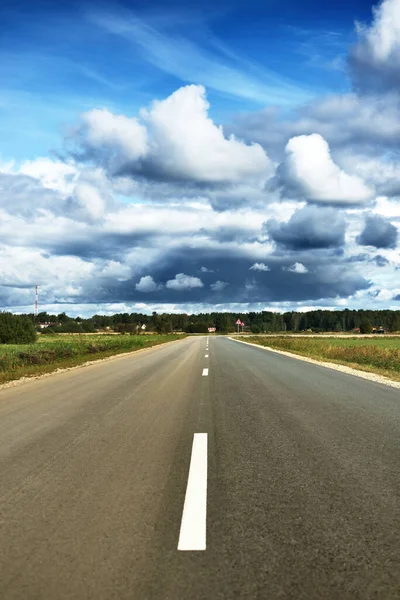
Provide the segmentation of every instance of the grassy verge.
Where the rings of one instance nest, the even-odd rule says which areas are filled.
[[[33,376],[50,372],[60,368],[76,366],[92,360],[102,359],[110,356],[154,346],[182,338],[184,336],[175,334],[165,335],[108,335],[89,336],[81,335],[57,335],[40,337],[36,344],[28,345],[0,345],[0,383],[6,382],[28,376]]]
[[[258,336],[248,336],[245,341],[325,361],[344,365],[358,369],[386,376],[393,380],[400,381],[400,337],[384,338],[372,338],[364,339],[350,338],[346,339],[340,338],[297,338],[281,336],[266,337]]]

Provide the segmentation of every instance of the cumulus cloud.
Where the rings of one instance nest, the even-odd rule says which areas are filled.
[[[397,228],[387,220],[377,215],[368,215],[365,222],[365,226],[363,230],[356,240],[359,245],[369,246],[373,246],[377,248],[396,248],[398,236]]]
[[[46,157],[40,157],[34,160],[28,160],[23,163],[18,170],[21,174],[29,176],[40,181],[44,188],[52,189],[65,194],[72,192],[74,184],[78,176],[78,170],[74,164],[58,160],[53,160]]]
[[[356,153],[350,146],[347,150],[340,152],[341,160],[351,169],[353,173],[358,175],[367,183],[374,186],[379,196],[393,197],[400,197],[400,162],[397,156],[389,157],[381,154],[377,156],[370,156],[363,153]],[[379,197],[376,199],[379,203]]]
[[[224,290],[228,284],[228,283],[223,281],[217,280],[216,282],[210,285],[210,288],[215,292],[219,292]]]
[[[107,109],[94,109],[82,114],[80,125],[71,129],[66,141],[72,144],[76,141],[78,145],[76,151],[76,157],[82,160],[86,159],[106,164],[111,171],[118,171],[127,163],[136,161],[145,156],[148,151],[147,129],[136,119],[114,114]]]
[[[249,269],[249,270],[265,272],[272,270],[264,263],[254,263]]]
[[[357,23],[358,42],[352,49],[349,56],[349,61],[355,83],[361,90],[378,89],[398,89],[400,81],[400,4],[399,0],[385,0],[373,9],[373,21],[370,27]]]
[[[321,306],[338,304],[367,306],[371,289],[388,290],[372,300],[383,305],[400,291],[391,283],[395,267],[400,264],[393,242],[393,228],[365,232],[363,206],[377,192],[386,196],[377,198],[373,211],[396,229],[399,224],[398,183],[400,170],[394,150],[400,145],[400,101],[393,92],[384,96],[348,94],[332,96],[303,106],[291,120],[264,112],[235,136],[211,121],[203,88],[189,85],[162,101],[150,104],[133,119],[104,110],[85,113],[79,126],[72,130],[69,141],[72,156],[66,163],[45,158],[0,167],[0,306],[16,306],[33,302],[33,285],[41,284],[42,300],[48,303],[82,302],[83,314],[90,312],[145,310],[201,311],[204,307],[222,309],[230,303],[247,307],[291,309],[302,304]],[[283,199],[276,187],[272,193],[267,181],[275,167],[268,157],[281,164],[275,181],[293,200]],[[360,252],[355,240],[358,235],[384,248],[377,257],[375,247],[368,245]]]
[[[178,291],[183,291],[190,290],[194,288],[200,288],[204,287],[202,282],[199,278],[187,275],[180,273],[175,276],[175,278],[167,281],[166,286],[169,290],[170,289]]]
[[[8,215],[18,215],[27,218],[31,218],[40,211],[54,209],[59,213],[62,209],[62,201],[59,195],[55,191],[43,187],[41,183],[33,177],[21,174],[16,174],[0,172],[0,209],[4,209]]]
[[[296,262],[292,265],[288,267],[283,267],[283,270],[294,273],[299,274],[303,274],[308,273],[308,269],[301,263]]]
[[[343,214],[336,209],[329,207],[306,206],[295,212],[288,222],[284,223],[279,223],[273,219],[266,222],[264,228],[275,242],[293,250],[301,250],[336,247],[344,244],[345,240],[345,232],[346,226]]]
[[[299,136],[292,138],[286,146],[285,152],[286,156],[278,171],[278,183],[283,187],[283,193],[290,197],[299,197],[310,201],[328,204],[344,204],[351,205],[364,203],[372,199],[374,195],[374,190],[368,186],[357,176],[350,175],[338,167],[332,159],[328,143],[321,135],[317,134]]]
[[[153,292],[162,289],[162,285],[161,284],[157,284],[154,280],[150,275],[145,276],[141,277],[140,281],[135,285],[136,290],[140,291],[141,292]]]
[[[130,267],[119,262],[120,261],[110,260],[100,269],[98,273],[99,277],[118,281],[120,282],[129,280],[132,275],[132,271]]]
[[[83,160],[100,160],[112,175],[130,175],[156,181],[190,182],[194,184],[218,184],[238,182],[246,179],[264,181],[273,173],[273,165],[260,144],[246,144],[232,136],[226,137],[221,126],[216,126],[208,115],[209,106],[204,87],[199,85],[190,85],[180,88],[163,101],[156,101],[147,109],[142,109],[138,118],[131,118],[121,115],[114,115],[105,109],[89,111],[82,116],[82,124],[71,131],[69,138],[73,154]]]
[[[272,159],[280,162],[284,157],[284,147],[293,136],[319,134],[327,141],[336,154],[338,149],[348,151],[350,155],[355,152],[359,154],[363,152],[380,157],[386,149],[399,149],[400,127],[400,99],[398,93],[393,92],[382,94],[358,94],[353,92],[344,94],[332,94],[322,98],[318,97],[294,111],[290,118],[280,112],[262,111],[243,115],[235,120],[231,126],[231,131],[245,140],[260,143]]]
[[[105,200],[98,188],[87,182],[81,182],[76,185],[73,192],[70,202],[72,209],[76,211],[78,218],[94,222],[102,218],[104,215],[106,204]]]

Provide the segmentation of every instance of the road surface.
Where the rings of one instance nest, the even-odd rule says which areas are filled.
[[[199,338],[190,338],[143,352],[0,391],[0,596],[1,600],[226,599],[368,599],[400,599],[400,390],[219,337]]]

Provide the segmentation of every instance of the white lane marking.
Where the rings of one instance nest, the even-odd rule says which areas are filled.
[[[193,440],[192,451],[186,493],[182,517],[178,547],[178,551],[202,551],[206,549],[206,522],[207,500],[207,455],[208,433],[196,433]]]
[[[202,374],[202,376],[208,376],[209,370],[208,368],[204,368]]]
[[[206,353],[205,358],[209,358],[209,355],[207,354]]]

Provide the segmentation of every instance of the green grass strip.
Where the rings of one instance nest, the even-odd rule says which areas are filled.
[[[53,371],[59,368],[76,366],[86,362],[154,346],[186,337],[178,334],[158,335],[86,335],[57,335],[40,337],[37,343],[30,345],[0,345],[0,384],[23,377],[35,376]]]
[[[383,375],[397,381],[400,381],[400,338],[381,339],[326,338],[320,339],[303,337],[273,336],[249,336],[243,340],[249,342],[317,359],[344,365]]]

